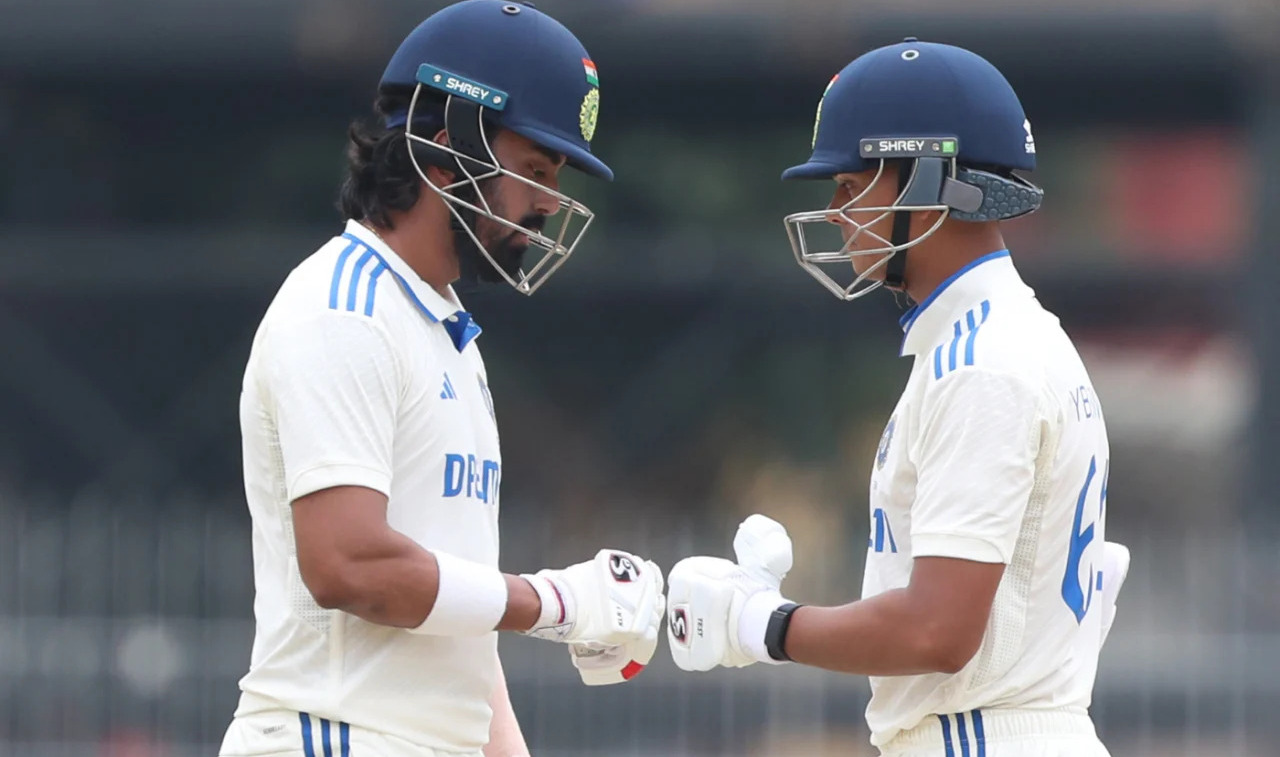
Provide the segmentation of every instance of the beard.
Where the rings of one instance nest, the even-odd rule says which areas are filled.
[[[477,254],[482,263],[477,272],[480,281],[491,283],[505,281],[499,269],[513,279],[519,279],[523,258],[529,247],[526,235],[495,223],[486,219],[482,219],[490,229],[490,233],[476,235],[481,239],[493,260],[492,264],[481,255]],[[541,232],[546,222],[546,217],[532,212],[520,219],[518,225],[532,232]],[[525,237],[518,241],[516,237]]]
[[[466,209],[461,209],[464,220],[488,253],[488,258],[476,247],[476,243],[455,217],[452,223],[454,246],[459,261],[460,280],[466,283],[497,283],[505,281],[503,273],[515,280],[519,279],[523,258],[529,247],[527,240],[516,240],[523,234]],[[532,232],[541,232],[546,222],[546,217],[536,213],[530,213],[521,218],[516,224]],[[502,204],[499,197],[488,197],[486,192],[486,198],[495,215],[504,217]],[[479,205],[474,198],[474,190],[468,187],[454,192],[460,199]]]

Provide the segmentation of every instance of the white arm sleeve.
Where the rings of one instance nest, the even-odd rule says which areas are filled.
[[[990,563],[1010,563],[1035,478],[1035,462],[1040,441],[1041,417],[1038,392],[1024,378],[977,368],[965,368],[943,377],[926,393],[917,451],[919,478],[911,511],[912,557],[941,556]]]
[[[400,371],[395,354],[385,333],[369,319],[339,312],[324,312],[302,320],[272,323],[268,329],[260,374],[266,386],[279,436],[288,501],[334,486],[362,486],[390,495],[393,441],[401,387]]]

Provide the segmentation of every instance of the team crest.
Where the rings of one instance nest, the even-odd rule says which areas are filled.
[[[492,399],[491,394],[483,378],[477,376],[478,382],[489,413],[492,419],[496,422],[496,416]]]
[[[822,110],[826,95],[839,78],[838,72],[831,80],[824,91],[818,104],[815,119],[811,144],[811,148],[816,147],[816,142],[822,114]]]
[[[896,423],[896,416],[892,416],[884,430],[878,446],[876,457],[876,469],[882,469],[887,460],[889,450],[891,445]]]
[[[584,97],[580,110],[580,117],[579,122],[581,134],[586,141],[590,142],[594,135],[596,128],[600,96],[598,88],[592,87]]]

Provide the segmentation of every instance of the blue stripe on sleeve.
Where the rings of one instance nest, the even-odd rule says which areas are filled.
[[[967,313],[969,332],[966,342],[965,353],[965,365],[974,366],[974,350],[977,332],[981,325],[986,322],[990,312],[990,304],[989,300],[984,300],[981,304],[981,319],[975,323],[974,315],[972,310]]]
[[[367,289],[366,298],[366,303],[364,313],[367,316],[372,316],[373,314],[377,282],[379,278],[387,269],[385,262],[380,260],[371,272]]]
[[[962,334],[962,330],[960,320],[954,323],[954,336],[949,347],[949,352],[948,371],[955,371],[957,367],[957,352]]]
[[[374,252],[369,248],[365,248],[364,254],[360,257],[355,265],[349,284],[346,310],[350,312],[355,312],[359,281],[363,270],[368,261],[373,258]]]
[[[347,260],[354,250],[361,245],[358,241],[352,241],[343,251],[339,256],[335,266],[332,278],[329,302],[330,309],[338,309],[338,294],[343,271]]]

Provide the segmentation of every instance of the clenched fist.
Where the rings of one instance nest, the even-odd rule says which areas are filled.
[[[765,633],[772,611],[787,603],[780,593],[780,583],[792,566],[792,545],[785,529],[776,521],[757,514],[746,519],[739,527],[733,543],[737,562],[710,556],[689,557],[677,563],[670,572],[668,598],[668,636],[673,660],[683,670],[706,671],[718,666],[741,667],[757,662],[779,662],[770,657],[765,646]]]
[[[597,685],[621,682],[635,676],[650,660],[655,650],[665,607],[662,572],[656,564],[627,552],[603,549],[591,560],[560,570],[544,570],[532,575],[522,575],[537,591],[542,601],[542,611],[538,621],[526,634],[534,637],[569,644],[572,662],[588,685]]]

